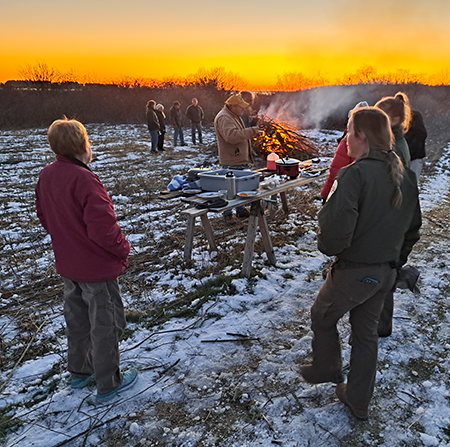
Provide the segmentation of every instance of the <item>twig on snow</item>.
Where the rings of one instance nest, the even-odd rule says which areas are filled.
[[[225,339],[205,340],[201,340],[202,343],[212,343],[231,342],[237,342],[254,341],[258,341],[261,339],[257,338],[252,338],[248,337],[250,338],[243,338]]]
[[[272,425],[265,415],[263,414],[261,414],[261,417],[264,419],[268,426],[271,431],[275,431]]]
[[[30,347],[34,341],[37,335],[45,324],[45,319],[40,326],[39,326],[26,347],[22,353],[20,357],[12,369],[7,376],[3,383],[1,384],[0,389],[0,395],[6,387],[16,370],[22,360],[26,354]]]
[[[178,329],[176,329],[161,331],[154,332],[147,337],[145,338],[135,345],[127,349],[123,350],[121,350],[121,354],[128,351],[135,349],[144,343],[155,335],[163,334],[167,333],[178,332],[182,331],[187,330],[193,327],[200,321],[207,317],[207,312],[218,303],[216,302],[215,302],[205,310],[205,314],[200,317],[188,326]]]
[[[60,447],[96,429],[115,420],[120,418],[121,416],[122,415],[117,415],[112,418],[106,421],[101,421],[95,425],[74,436],[55,445],[54,447]]]

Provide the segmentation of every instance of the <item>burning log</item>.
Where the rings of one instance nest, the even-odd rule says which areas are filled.
[[[254,149],[258,155],[265,158],[272,151],[276,153],[281,157],[285,157],[294,158],[300,160],[304,160],[317,157],[319,150],[312,141],[295,130],[291,125],[263,116],[258,123],[262,133],[255,137],[253,145]]]

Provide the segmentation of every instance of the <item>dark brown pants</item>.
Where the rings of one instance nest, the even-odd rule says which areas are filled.
[[[364,408],[368,406],[373,393],[376,370],[378,342],[378,323],[386,295],[392,290],[397,272],[388,263],[360,265],[356,268],[344,268],[339,260],[331,269],[311,309],[312,329],[314,334],[312,343],[313,351],[313,367],[322,373],[331,377],[338,377],[341,373],[342,364],[339,335],[337,328],[337,322],[345,313],[350,312],[350,321],[352,332],[352,346],[350,362],[350,369],[347,380],[347,397],[352,406]]]
[[[126,324],[123,305],[117,280],[94,283],[82,283],[63,278],[65,286],[64,293],[64,314],[67,327],[66,331],[68,340],[68,371],[76,377],[85,377],[95,374],[98,394],[106,394],[120,386],[122,382],[122,377],[120,369],[119,341]]]

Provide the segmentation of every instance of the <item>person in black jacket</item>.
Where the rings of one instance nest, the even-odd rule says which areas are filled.
[[[176,146],[179,137],[181,147],[186,145],[185,144],[182,125],[183,126],[182,114],[180,108],[180,101],[174,101],[172,106],[170,110],[170,116],[174,130],[174,146]]]
[[[155,111],[157,115],[159,124],[158,137],[158,141],[157,145],[158,151],[165,151],[164,146],[163,148],[166,130],[165,121],[166,116],[164,112],[164,106],[161,104],[157,104],[155,108]]]
[[[388,116],[378,108],[366,107],[353,112],[349,121],[347,138],[348,154],[357,160],[340,170],[325,204],[319,213],[318,248],[325,254],[336,258],[311,309],[313,364],[300,366],[300,371],[304,379],[310,383],[337,382],[336,394],[357,419],[368,420],[368,408],[374,389],[377,359],[378,339],[378,324],[386,296],[394,289],[397,275],[397,269],[403,265],[419,237],[421,217],[416,178],[410,169],[404,168],[398,156],[392,149],[394,138]],[[350,317],[352,346],[347,384],[343,384],[342,363],[337,323],[349,311]]]
[[[418,180],[422,170],[423,164],[423,160],[426,155],[425,148],[425,141],[427,137],[427,131],[425,127],[422,115],[419,111],[412,110],[412,118],[409,130],[405,135],[405,138],[408,144],[411,157],[411,164],[410,168],[414,171]]]
[[[146,105],[146,112],[147,124],[151,139],[151,152],[155,154],[157,150],[158,138],[158,132],[160,128],[158,117],[155,110],[156,104],[155,100],[149,100]]]
[[[201,106],[199,106],[197,98],[193,98],[191,105],[188,106],[186,110],[186,117],[190,120],[191,126],[191,134],[192,142],[195,146],[196,142],[196,133],[198,133],[199,144],[203,144],[202,135],[202,122],[204,118],[204,112]]]

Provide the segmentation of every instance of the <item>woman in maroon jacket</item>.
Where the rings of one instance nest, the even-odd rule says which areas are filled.
[[[135,368],[121,372],[118,343],[125,326],[125,315],[117,278],[125,270],[130,247],[117,223],[112,203],[102,183],[87,165],[92,160],[92,153],[84,126],[76,120],[61,119],[54,122],[47,131],[51,149],[56,153],[56,160],[42,169],[36,188],[36,202],[37,214],[45,230],[50,234],[54,251],[57,271],[64,279],[64,314],[67,326],[68,350],[68,369],[71,374],[71,387],[81,388],[96,381],[97,387],[97,400],[103,402],[114,398],[118,392],[132,385],[138,376]]]
[[[338,145],[334,156],[329,169],[329,173],[322,188],[321,192],[321,196],[324,204],[325,203],[333,184],[338,172],[341,168],[346,166],[352,163],[356,159],[349,156],[347,152],[347,140],[346,142],[347,129],[345,129],[343,136],[338,139]],[[368,103],[365,101],[361,101],[353,108],[355,109],[350,110],[348,116],[350,117],[351,113],[358,108],[367,107]]]

